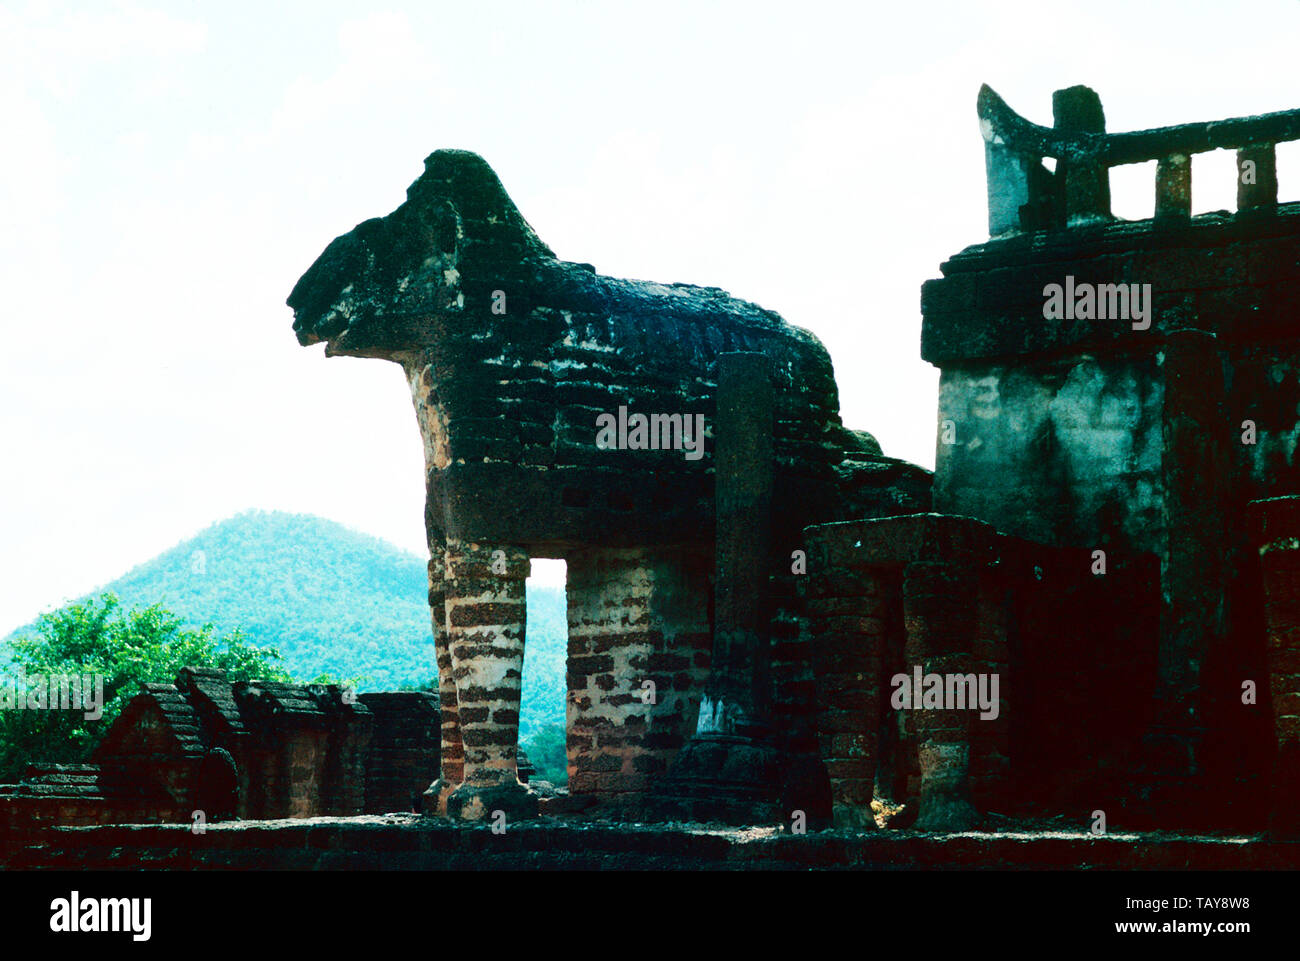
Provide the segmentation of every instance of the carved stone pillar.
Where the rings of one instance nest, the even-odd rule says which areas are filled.
[[[1165,600],[1161,610],[1155,721],[1145,741],[1151,782],[1147,799],[1163,809],[1162,819],[1195,820],[1202,815],[1187,790],[1202,775],[1205,732],[1202,666],[1226,630],[1223,599],[1226,591],[1225,550],[1231,475],[1224,408],[1225,386],[1215,335],[1198,330],[1176,330],[1169,333],[1164,353],[1165,399],[1162,420],[1164,451],[1162,478],[1165,491],[1164,513],[1167,532],[1167,551],[1162,560],[1161,582]]]
[[[715,426],[716,571],[713,667],[705,700],[702,704],[698,731],[747,736],[766,734],[771,695],[770,654],[767,646],[771,613],[768,594],[773,469],[773,396],[769,358],[759,354],[740,353],[720,355],[718,375],[718,408]]]
[[[675,759],[664,793],[680,799],[684,816],[708,816],[739,823],[771,820],[781,816],[777,801],[781,787],[777,753],[771,745],[770,602],[768,588],[772,515],[774,396],[769,358],[762,354],[737,352],[719,355],[715,443],[716,546],[713,651],[709,677],[695,733]]]

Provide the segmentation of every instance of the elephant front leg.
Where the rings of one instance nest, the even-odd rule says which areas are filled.
[[[537,814],[537,798],[517,778],[517,744],[526,621],[526,581],[529,571],[529,556],[521,549],[449,541],[446,555],[445,582],[449,652],[457,699],[460,737],[463,747],[463,783],[447,797],[447,815],[464,820],[493,819],[501,811],[508,820],[531,817]]]
[[[440,746],[440,768],[437,779],[424,794],[425,813],[445,815],[448,796],[463,782],[463,751],[458,712],[458,700],[450,651],[450,641],[447,617],[445,562],[447,549],[439,542],[432,549],[432,558],[429,564],[429,602],[431,613],[438,678],[441,735]]]

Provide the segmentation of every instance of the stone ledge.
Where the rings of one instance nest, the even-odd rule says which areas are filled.
[[[557,869],[678,870],[935,869],[1279,870],[1300,868],[1300,845],[1256,836],[1183,835],[1159,832],[1092,835],[1083,831],[1024,831],[940,833],[888,830],[865,833],[825,831],[795,837],[777,828],[733,828],[700,824],[584,823],[547,818],[508,826],[505,834],[494,834],[489,826],[460,825],[409,815],[215,823],[196,836],[187,825],[116,825],[51,829],[26,835],[22,844],[7,845],[0,866],[7,869],[150,869],[482,870]]]
[[[1300,242],[1300,203],[1278,205],[1275,214],[1196,218],[1182,226],[1146,221],[1038,233],[973,245],[940,266],[944,277],[927,280],[922,287],[922,358],[944,369],[977,362],[1021,362],[1026,356],[1087,351],[1154,357],[1173,332],[1193,326],[1217,334],[1222,348],[1293,340],[1297,331],[1290,293]],[[1068,274],[1081,284],[1150,284],[1149,329],[1134,331],[1128,319],[1046,319],[1043,314],[1045,283],[1063,283]]]

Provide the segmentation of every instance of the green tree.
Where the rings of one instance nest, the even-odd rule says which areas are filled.
[[[436,675],[420,683],[405,682],[398,687],[399,692],[416,691],[439,693],[439,680]]]
[[[231,680],[293,680],[279,665],[281,657],[277,649],[250,645],[237,628],[218,638],[210,624],[196,630],[185,628],[183,619],[157,605],[123,612],[115,595],[108,593],[42,616],[34,628],[35,634],[18,638],[10,644],[8,664],[0,665],[0,685],[16,684],[20,670],[25,677],[92,675],[103,677],[103,716],[89,721],[80,710],[0,710],[0,784],[14,781],[31,761],[85,762],[128,700],[140,691],[145,682],[171,682],[183,666],[198,666],[222,668]],[[25,697],[25,685],[16,692]]]
[[[523,747],[536,770],[534,778],[549,781],[557,786],[567,786],[567,764],[565,728],[563,724],[549,724],[539,729],[523,743]]]

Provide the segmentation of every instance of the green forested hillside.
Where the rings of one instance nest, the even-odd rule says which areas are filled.
[[[316,516],[271,512],[248,512],[214,525],[86,596],[115,592],[125,609],[160,604],[196,628],[210,622],[220,633],[239,627],[252,644],[278,647],[284,658],[283,666],[293,676],[306,680],[325,674],[344,679],[360,678],[360,690],[385,690],[426,685],[437,676],[430,625],[425,560],[377,539]],[[543,726],[564,721],[566,631],[563,589],[530,586],[521,733],[526,738]]]

